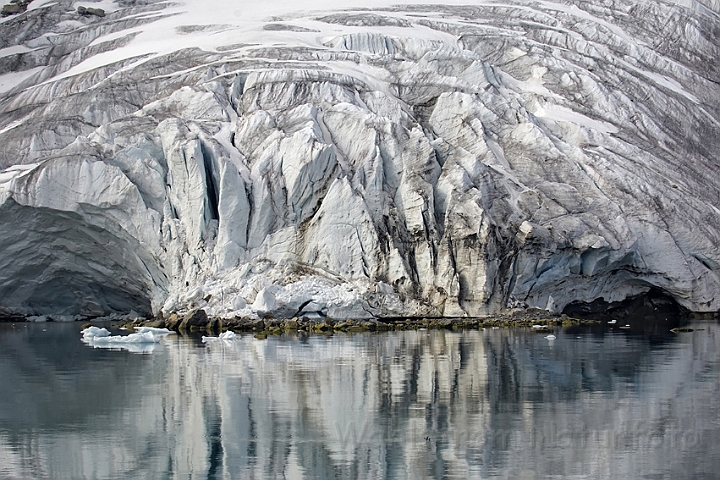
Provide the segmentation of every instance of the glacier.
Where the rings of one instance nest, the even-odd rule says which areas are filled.
[[[385,1],[255,2],[130,0],[85,2],[34,0],[24,12],[0,18],[0,315],[95,317],[135,311],[148,317],[200,309],[215,317],[312,315],[345,318],[409,316],[482,316],[520,307],[560,312],[572,305],[618,302],[659,291],[692,312],[720,311],[720,63],[720,1],[500,1],[389,4]],[[77,6],[104,9],[105,17],[78,15]]]

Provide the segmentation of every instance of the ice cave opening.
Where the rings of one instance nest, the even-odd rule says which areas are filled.
[[[141,315],[152,315],[152,294],[158,274],[150,272],[155,268],[149,254],[137,240],[119,230],[113,231],[89,224],[77,213],[46,208],[29,208],[8,200],[0,209],[4,225],[0,235],[0,269],[4,271],[0,285],[0,295],[6,308],[10,307],[10,314],[71,316],[79,314],[85,316],[97,316],[134,311]]]
[[[626,299],[618,302],[608,302],[602,297],[598,298],[591,302],[572,302],[565,307],[562,313],[572,317],[608,321],[615,320],[629,320],[633,319],[652,322],[670,320],[677,320],[688,318],[691,313],[688,309],[679,304],[672,296],[662,289],[652,286],[647,292]]]

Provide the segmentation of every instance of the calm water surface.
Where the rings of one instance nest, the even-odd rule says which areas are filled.
[[[79,324],[0,324],[0,478],[107,479],[217,478],[270,479],[572,478],[663,479],[720,478],[720,326],[715,322],[695,323],[696,332],[673,334],[659,327],[642,330],[558,330],[554,342],[523,328],[463,332],[419,331],[353,335],[273,337],[261,341],[250,336],[206,345],[198,338],[170,336],[155,348],[139,352],[96,349],[81,343]]]

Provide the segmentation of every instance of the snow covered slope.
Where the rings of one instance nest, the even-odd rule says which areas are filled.
[[[147,314],[204,307],[211,316],[317,313],[334,317],[417,315],[480,315],[514,307],[533,306],[557,311],[574,302],[619,301],[656,288],[695,312],[720,310],[720,161],[720,6],[717,1],[510,1],[388,6],[388,1],[246,2],[219,0],[84,2],[34,0],[26,13],[0,19],[0,309],[9,314],[99,315],[134,310]],[[77,6],[104,8],[105,17],[77,15]]]

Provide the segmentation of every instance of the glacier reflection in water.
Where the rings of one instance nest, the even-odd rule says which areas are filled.
[[[94,349],[82,344],[77,324],[0,325],[0,479],[41,478],[414,478],[673,478],[712,478],[720,471],[720,410],[717,406],[720,383],[720,327],[711,322],[694,325],[704,329],[690,333],[559,332],[554,342],[528,330],[420,331],[349,335],[254,338],[250,336],[204,343],[198,338],[168,337],[150,354]]]

